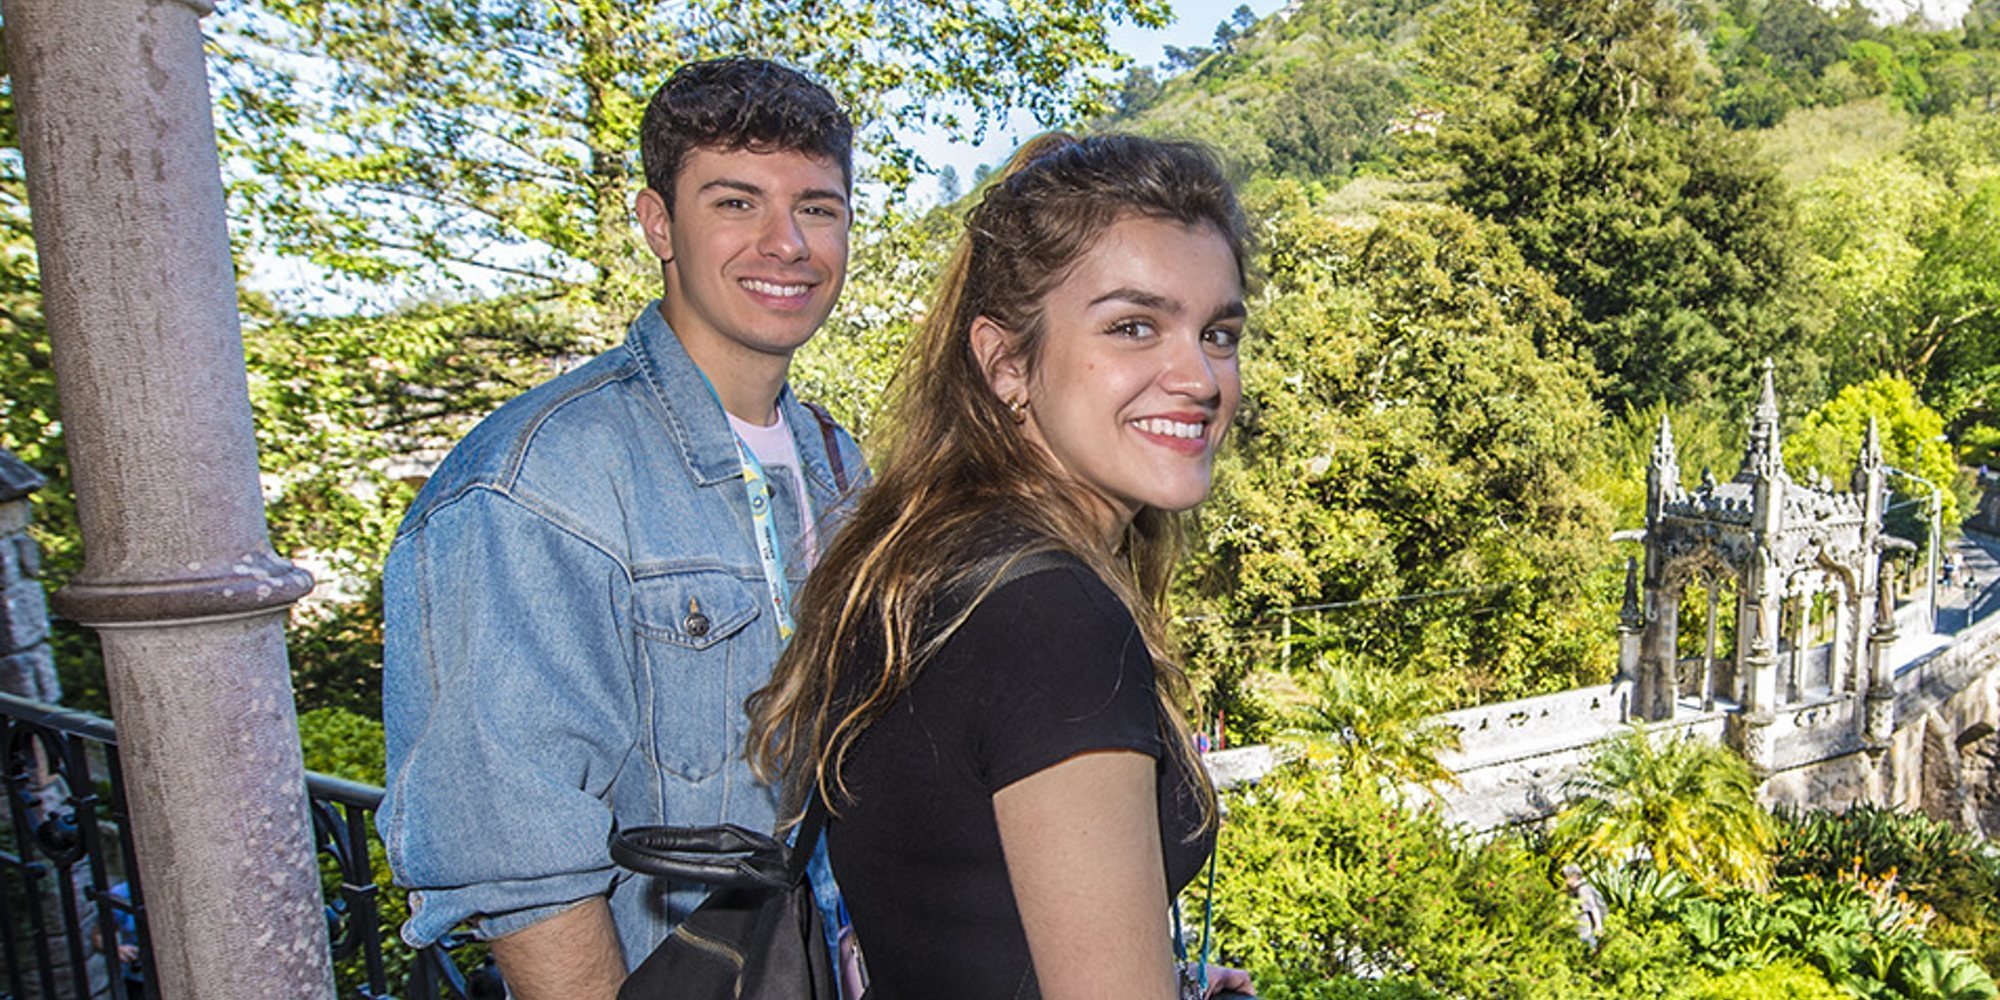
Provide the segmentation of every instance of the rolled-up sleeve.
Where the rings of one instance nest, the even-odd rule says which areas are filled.
[[[612,888],[615,871],[605,848],[612,821],[606,790],[635,747],[638,722],[628,643],[629,574],[613,555],[556,520],[492,489],[474,488],[433,508],[396,540],[385,566],[384,718],[387,738],[386,796],[377,821],[396,880],[413,891],[404,939],[421,948],[467,920],[483,938],[502,937]]]

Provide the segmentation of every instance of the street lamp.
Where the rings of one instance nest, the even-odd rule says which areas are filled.
[[[1930,632],[1936,634],[1938,613],[1937,596],[1941,535],[1941,491],[1936,484],[1921,476],[1885,465],[1884,471],[1912,480],[1930,489],[1931,524],[1928,548],[1928,597]]]

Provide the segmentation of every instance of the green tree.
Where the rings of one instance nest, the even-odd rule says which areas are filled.
[[[1642,850],[1655,869],[1677,871],[1703,887],[1744,886],[1760,890],[1771,878],[1774,824],[1756,798],[1758,780],[1741,755],[1704,738],[1660,736],[1636,728],[1601,745],[1582,773],[1566,785],[1572,802],[1558,815],[1555,838],[1565,854],[1587,853],[1618,861]]]
[[[1977,114],[1935,119],[1912,135],[1902,151],[1827,172],[1801,191],[1801,221],[1816,275],[1827,292],[1833,319],[1831,375],[1834,385],[1852,384],[1884,371],[1910,381],[1956,432],[2000,418],[2000,176],[2000,126]]]
[[[1546,273],[1577,312],[1574,325],[1542,333],[1585,349],[1605,376],[1599,396],[1613,405],[1742,393],[1756,359],[1774,354],[1790,367],[1812,367],[1815,331],[1803,324],[1795,301],[1802,268],[1788,203],[1773,167],[1759,158],[1748,139],[1728,132],[1707,110],[1696,71],[1697,60],[1673,11],[1660,2],[1503,0],[1453,5],[1433,21],[1424,41],[1423,70],[1438,83],[1447,112],[1433,147],[1451,170],[1450,200],[1505,227],[1530,266]]]
[[[1565,322],[1567,308],[1498,230],[1452,208],[1401,209],[1372,224],[1348,225],[1308,210],[1297,184],[1276,184],[1264,207],[1266,284],[1253,310],[1256,338],[1244,351],[1245,400],[1233,452],[1218,463],[1217,488],[1201,512],[1186,604],[1241,626],[1276,618],[1288,607],[1327,604],[1319,636],[1328,659],[1346,665],[1448,676],[1461,697],[1505,697],[1597,677],[1612,661],[1608,620],[1592,623],[1576,598],[1608,532],[1604,510],[1573,478],[1599,412],[1590,399],[1587,368],[1570,357],[1541,355],[1533,332]]]
[[[1405,113],[1410,97],[1402,69],[1364,53],[1346,58],[1327,60],[1292,76],[1292,96],[1272,110],[1267,143],[1271,151],[1271,169],[1306,177],[1342,177],[1364,162],[1386,157],[1392,144],[1388,131],[1392,121]]]
[[[1907,373],[1915,366],[1917,326],[1914,317],[1922,291],[1915,284],[1929,234],[1936,228],[1951,199],[1947,186],[1903,156],[1891,155],[1833,169],[1808,184],[1800,192],[1800,221],[1814,273],[1828,292],[1833,321],[1830,375],[1837,384],[1859,381],[1885,369]]]
[[[1315,663],[1293,672],[1307,689],[1311,701],[1295,716],[1292,737],[1303,748],[1305,761],[1315,766],[1330,766],[1352,781],[1378,777],[1403,785],[1433,786],[1454,780],[1440,760],[1441,753],[1459,749],[1459,732],[1437,715],[1447,707],[1448,695],[1437,682],[1400,673],[1341,666],[1317,657]]]
[[[1784,441],[1788,471],[1801,479],[1816,471],[1845,486],[1853,473],[1870,420],[1876,421],[1885,461],[1891,466],[1939,485],[1943,525],[1956,525],[1960,507],[1951,486],[1957,471],[1942,416],[1919,401],[1916,391],[1906,380],[1886,375],[1845,388],[1833,398],[1809,413]],[[1891,530],[1910,539],[1926,538],[1931,489],[1904,476],[1891,475],[1888,482],[1899,501],[1909,501],[1909,511],[1904,517],[1892,517]]]
[[[1977,422],[2000,426],[2000,175],[1971,189],[1941,220],[1924,244],[1924,255],[1912,278],[1915,291],[1913,373],[1923,377],[1925,393],[1957,428]]]
[[[1090,0],[1084,4],[1031,1],[996,7],[872,0],[834,5],[795,0],[697,0],[688,3],[539,0],[497,4],[460,0],[271,0],[233,8],[216,22],[213,41],[220,51],[219,122],[238,182],[233,190],[255,246],[368,281],[445,279],[473,272],[528,294],[564,298],[586,324],[618,321],[655,284],[627,219],[638,167],[635,141],[646,95],[676,65],[716,54],[754,53],[798,65],[824,80],[856,117],[873,176],[900,193],[921,164],[896,137],[922,125],[976,133],[1016,108],[1050,125],[1102,112],[1109,84],[1095,71],[1121,64],[1106,35],[1112,23],[1163,25],[1168,11],[1159,0]]]
[[[67,471],[45,320],[41,310],[41,298],[11,86],[0,85],[0,387],[0,444],[56,484],[36,496],[36,540],[41,543],[46,566],[60,579],[79,562],[73,505],[66,489]]]

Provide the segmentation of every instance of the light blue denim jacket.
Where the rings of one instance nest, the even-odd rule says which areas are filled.
[[[743,759],[745,697],[765,681],[782,645],[770,613],[736,446],[722,408],[654,304],[634,320],[624,344],[512,400],[476,426],[427,482],[399,530],[384,569],[387,793],[377,821],[397,882],[414,890],[403,937],[421,947],[468,919],[484,939],[518,930],[591,896],[607,894],[627,961],[636,966],[703,896],[703,891],[615,870],[605,847],[611,826],[735,824],[768,831],[775,822],[775,792],[754,780]],[[823,545],[844,512],[818,420],[785,389],[779,401],[798,446]],[[797,545],[803,522],[791,475],[771,475],[780,538]],[[867,475],[860,452],[843,432],[838,439],[851,482]],[[804,560],[786,551],[793,590],[803,583]]]

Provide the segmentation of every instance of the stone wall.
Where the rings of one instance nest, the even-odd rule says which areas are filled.
[[[2000,836],[2000,790],[1993,787],[1995,764],[2000,757],[2000,663],[2000,615],[1994,615],[1956,637],[1955,641],[1899,671],[1897,678],[1897,727],[1888,764],[1886,798],[1894,806],[1915,810],[1994,836]]]
[[[40,549],[27,533],[32,514],[32,494],[43,484],[40,476],[10,453],[0,449],[0,691],[49,703],[60,701],[61,692],[48,639],[49,623],[44,591],[39,577]]]
[[[1886,754],[1870,755],[1863,738],[1863,699],[1852,692],[1818,697],[1778,707],[1765,731],[1773,766],[1759,792],[1765,804],[1840,809],[1865,800],[1923,812],[1995,836],[2000,830],[2000,644],[2000,615],[1994,615],[1899,667],[1895,677],[1895,727]],[[1552,817],[1566,799],[1564,786],[1589,758],[1599,742],[1623,730],[1630,687],[1621,682],[1448,713],[1439,718],[1460,729],[1461,749],[1440,759],[1459,781],[1434,793],[1439,806],[1454,821],[1480,832]],[[1673,721],[1650,726],[1663,739],[1695,734],[1722,742],[1730,707],[1701,712],[1685,701]]]

